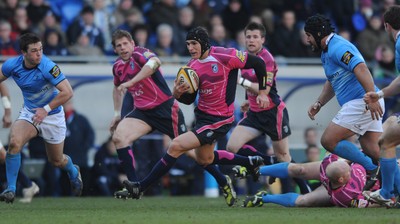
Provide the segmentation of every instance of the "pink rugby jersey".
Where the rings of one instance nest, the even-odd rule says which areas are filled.
[[[273,57],[267,49],[264,48],[256,55],[265,61],[266,66],[267,76],[267,85],[271,87],[270,91],[268,95],[269,100],[270,104],[267,108],[260,108],[257,103],[256,99],[258,95],[248,90],[246,92],[250,107],[250,110],[254,112],[258,112],[262,111],[269,110],[279,105],[280,107],[284,108],[285,106],[284,102],[280,98],[277,91],[276,84],[276,74],[278,70],[276,63]],[[258,83],[257,77],[253,69],[243,69],[241,72],[242,77],[249,80],[249,81]]]
[[[363,188],[365,184],[366,180],[366,171],[361,165],[354,163],[351,164],[351,178],[347,184],[336,189],[331,189],[329,180],[327,176],[325,171],[327,166],[331,163],[338,160],[339,158],[337,155],[331,154],[324,158],[321,164],[320,169],[320,180],[327,190],[329,195],[331,196],[331,203],[336,206],[343,207],[350,207],[352,199],[359,199],[362,195]]]
[[[206,113],[211,115],[228,117],[233,116],[234,110],[234,103],[237,79],[237,72],[235,69],[243,68],[245,66],[247,58],[247,53],[231,48],[215,47],[211,47],[208,57],[202,60],[198,59],[189,61],[188,66],[195,70],[199,77],[200,82],[199,87],[199,92],[198,109]]]
[[[171,98],[172,98],[172,94],[159,69],[152,75],[140,81],[128,89],[128,90],[132,95],[134,99],[134,107],[139,109],[146,110],[151,109],[161,104]],[[124,61],[120,58],[117,59],[113,66],[114,85],[117,86],[132,79],[135,75],[139,73],[142,68],[151,57],[157,57],[154,53],[145,48],[139,47],[135,47],[134,51],[128,61]]]

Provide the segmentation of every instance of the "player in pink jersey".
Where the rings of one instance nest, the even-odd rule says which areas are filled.
[[[247,52],[260,58],[265,62],[267,74],[266,85],[266,90],[268,94],[268,105],[264,108],[260,108],[256,101],[258,93],[257,78],[253,69],[245,69],[241,70],[241,77],[237,82],[246,89],[246,96],[247,100],[242,104],[242,110],[246,112],[244,117],[234,129],[227,144],[227,149],[232,152],[242,155],[255,155],[262,156],[266,165],[271,164],[271,157],[254,150],[244,144],[263,134],[267,134],[271,138],[275,156],[281,162],[293,162],[289,152],[289,146],[288,137],[291,133],[288,113],[285,104],[281,99],[276,88],[276,74],[278,70],[277,65],[273,57],[268,50],[263,47],[265,40],[266,31],[264,25],[254,22],[250,22],[245,28],[245,40]],[[310,192],[310,188],[304,180],[295,178],[296,183],[298,184],[303,194]],[[235,167],[234,170],[238,176],[243,177],[243,170],[239,167]]]
[[[328,154],[323,161],[300,164],[290,163],[281,163],[268,166],[261,166],[260,171],[261,175],[275,176],[282,178],[290,176],[305,179],[319,179],[323,184],[313,191],[309,193],[302,195],[295,193],[291,193],[272,195],[261,192],[253,196],[247,197],[244,201],[243,207],[258,207],[263,205],[263,203],[273,203],[288,207],[316,207],[327,206],[350,207],[357,207],[361,208],[366,207],[377,206],[377,204],[372,204],[363,198],[362,194],[363,188],[366,182],[366,170],[361,165],[354,163],[349,164],[348,161],[340,159],[336,154]],[[378,183],[372,188],[379,188]]]
[[[114,83],[114,90],[113,94],[115,115],[109,130],[113,133],[113,141],[117,149],[118,156],[129,180],[134,181],[138,180],[135,173],[135,161],[131,146],[134,141],[154,130],[157,130],[167,135],[172,139],[187,131],[183,115],[172,95],[159,69],[161,62],[154,53],[144,48],[136,47],[131,35],[127,31],[118,30],[114,32],[112,43],[116,53],[120,56],[113,65]],[[210,165],[203,168],[214,176],[220,186],[230,191],[234,195],[226,201],[230,206],[237,200],[229,177],[223,175],[215,165]],[[133,111],[129,112],[121,121],[120,110],[128,108],[121,108],[123,92],[126,90],[131,94],[134,99]],[[129,192],[125,189],[115,192],[114,197],[123,199],[131,198]],[[195,157],[194,153],[188,156]]]
[[[198,105],[195,110],[196,123],[192,131],[184,133],[173,139],[166,153],[153,169],[151,173],[143,180],[139,182],[124,181],[125,186],[134,198],[139,198],[141,194],[148,186],[167,172],[173,165],[179,156],[189,150],[195,149],[196,157],[196,161],[200,164],[204,165],[215,164],[239,164],[248,167],[252,170],[256,170],[262,163],[262,158],[258,156],[248,157],[241,156],[222,150],[214,152],[215,141],[219,138],[225,136],[230,129],[234,120],[233,114],[234,110],[234,102],[237,78],[237,69],[246,68],[253,68],[257,73],[259,84],[259,90],[257,102],[261,108],[267,107],[266,77],[265,63],[259,58],[237,50],[219,47],[211,47],[209,43],[209,37],[207,31],[201,27],[197,27],[188,32],[186,39],[186,46],[192,58],[188,64],[198,74],[200,82],[198,91],[192,94],[187,93],[189,86],[185,83],[179,84],[176,79],[173,92],[176,99],[184,103],[189,104],[193,103],[198,93],[199,96]],[[224,194],[229,193],[224,190]]]

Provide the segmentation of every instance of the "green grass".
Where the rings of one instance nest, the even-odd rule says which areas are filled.
[[[267,224],[282,223],[295,224],[299,223],[312,224],[322,223],[327,224],[333,223],[338,224],[352,223],[375,224],[383,223],[385,224],[400,223],[400,214],[398,209],[374,208],[361,209],[341,208],[289,208],[273,205],[267,205],[257,208],[227,207],[223,198],[183,197],[145,197],[140,200],[119,200],[112,198],[36,198],[29,204],[24,204],[17,202],[13,204],[0,203],[0,223],[9,224],[46,224],[81,223],[85,224],[116,223],[138,223],[177,224],[181,223],[232,224],[236,223],[249,224]]]

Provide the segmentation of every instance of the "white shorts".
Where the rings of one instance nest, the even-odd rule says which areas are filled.
[[[369,110],[366,110],[366,105],[363,99],[355,99],[344,104],[341,109],[332,120],[334,123],[350,130],[357,134],[362,135],[368,131],[375,132],[383,132],[382,123],[382,119],[378,120],[374,120],[371,118],[371,114]],[[384,104],[384,100],[380,98],[379,102],[384,112],[385,107]]]
[[[45,142],[52,144],[58,144],[63,142],[65,138],[66,134],[66,126],[65,117],[63,109],[59,112],[59,113],[47,116],[40,125],[34,125],[40,134],[37,134],[43,138]],[[18,120],[25,120],[32,124],[33,126],[33,117],[35,114],[29,111],[24,107],[20,112],[20,114],[18,118]]]

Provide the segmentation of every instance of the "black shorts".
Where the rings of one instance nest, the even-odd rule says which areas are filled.
[[[239,122],[238,126],[239,125],[250,127],[258,130],[266,134],[270,137],[272,141],[277,141],[283,139],[291,134],[289,123],[289,118],[287,110],[285,107],[282,108],[279,106],[276,107],[269,110],[258,112],[254,112],[250,110],[245,114],[243,119]]]
[[[169,100],[156,107],[152,109],[146,110],[135,109],[126,115],[126,117],[134,118],[139,119],[145,122],[152,127],[153,131],[156,130],[160,131],[162,133],[168,135],[172,139],[183,133],[187,132],[184,117],[182,112],[179,108],[177,101],[173,99],[169,99]]]
[[[218,140],[219,138],[224,137],[228,133],[232,126],[234,122],[234,117],[223,117],[206,114],[206,113],[196,108],[195,111],[195,117],[196,121],[195,125],[192,130],[192,131],[200,141],[201,145],[212,144]]]

